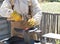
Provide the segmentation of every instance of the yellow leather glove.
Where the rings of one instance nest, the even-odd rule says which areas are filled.
[[[11,20],[17,21],[21,21],[22,20],[22,16],[15,11],[11,14],[11,17],[10,15]]]
[[[28,24],[31,28],[32,27],[35,25],[36,21],[32,18],[28,20]]]

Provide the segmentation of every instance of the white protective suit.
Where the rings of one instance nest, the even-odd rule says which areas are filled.
[[[28,15],[28,0],[14,0],[14,10],[21,14],[22,16],[27,15]],[[39,24],[42,16],[42,14],[40,6],[38,2],[38,0],[31,0],[32,6],[32,15],[34,19],[37,23],[38,24]],[[4,17],[9,17],[10,15],[13,11],[11,7],[11,5],[10,0],[4,0],[2,5],[1,6],[0,11],[0,15]]]

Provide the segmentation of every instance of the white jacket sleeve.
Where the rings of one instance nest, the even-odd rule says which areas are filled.
[[[42,12],[40,6],[38,2],[38,0],[32,0],[32,8],[33,6],[32,10],[32,14],[34,14],[33,18],[34,18],[38,26],[39,23],[40,24],[41,19],[42,15]]]
[[[4,0],[0,8],[0,16],[5,17],[10,17],[10,14],[14,11],[11,9],[11,5],[9,1],[9,0]]]

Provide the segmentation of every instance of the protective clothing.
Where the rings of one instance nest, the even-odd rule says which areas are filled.
[[[32,18],[28,20],[28,26],[29,24],[32,28],[36,23],[36,21]]]
[[[22,16],[15,11],[10,15],[11,20],[17,21],[21,21],[22,20]]]
[[[25,20],[27,15],[28,16],[28,4],[30,0],[14,0],[14,3],[13,4],[14,4],[14,11],[15,11],[19,13],[24,17]],[[40,24],[41,18],[42,17],[42,12],[39,3],[38,3],[38,0],[31,0],[31,4],[33,5],[31,6],[32,8],[31,8],[31,11],[32,11],[32,17],[37,23],[38,26]],[[4,12],[5,9],[8,8],[7,11],[4,14],[9,13],[9,11],[8,10],[10,10],[11,9],[13,11],[11,6],[10,0],[4,0],[2,5],[1,5],[1,9],[0,10]],[[7,14],[7,16],[12,14]],[[1,15],[3,14],[0,11]],[[1,10],[4,9],[4,10]],[[7,12],[8,11],[8,12]],[[11,12],[10,12],[11,13]],[[4,17],[4,16],[3,16]]]
[[[1,8],[0,8],[0,14],[2,17],[8,17],[8,16],[11,16],[11,14],[14,20],[16,21],[21,20],[22,17],[23,17],[24,20],[27,20],[27,22],[24,21],[23,22],[21,21],[21,22],[11,22],[11,36],[14,36],[15,34],[18,35],[17,33],[19,33],[19,32],[14,31],[14,28],[18,27],[17,28],[23,28],[24,25],[27,25],[24,27],[24,30],[25,28],[29,28],[33,26],[40,25],[41,17],[42,17],[42,12],[39,3],[38,3],[38,0],[31,0],[31,15],[32,15],[32,18],[31,18],[27,20],[28,14],[29,11],[28,11],[29,7],[28,6],[29,6],[29,2],[30,2],[30,0],[15,0],[13,1],[13,4],[11,4],[11,2],[10,2],[11,0],[4,0],[2,5],[1,5]],[[17,16],[19,18],[15,19],[16,18],[16,13],[18,16]],[[12,9],[12,5],[14,5],[14,8]],[[13,12],[16,11],[17,13]],[[19,13],[19,15],[17,13]],[[19,36],[21,36],[21,34]],[[4,12],[2,13],[2,12]],[[5,13],[3,14],[3,13]],[[21,16],[23,16],[21,17]],[[14,9],[14,10],[13,9]],[[13,15],[12,15],[13,14]],[[20,16],[19,16],[20,15]],[[13,16],[14,16],[14,17]],[[15,18],[14,17],[15,17]],[[36,24],[37,23],[37,24]],[[20,24],[20,25],[19,24]]]

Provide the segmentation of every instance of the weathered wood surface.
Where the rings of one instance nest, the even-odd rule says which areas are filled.
[[[60,14],[47,13],[43,13],[42,19],[40,23],[42,23],[40,25],[40,29],[41,29],[43,34],[51,32],[54,33],[59,33],[60,35],[60,22],[59,24],[60,20]]]

